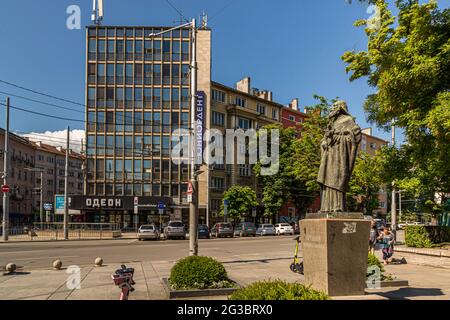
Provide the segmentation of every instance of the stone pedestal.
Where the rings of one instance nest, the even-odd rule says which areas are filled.
[[[368,254],[368,242],[371,223],[362,219],[336,219],[320,218],[318,219],[306,219],[301,221],[301,236],[304,264],[305,284],[310,285],[315,289],[322,291],[331,296],[347,296],[364,295],[366,284],[366,277]]]

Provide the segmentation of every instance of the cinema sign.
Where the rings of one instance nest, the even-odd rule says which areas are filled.
[[[86,208],[90,208],[95,209],[100,208],[119,209],[123,208],[123,203],[122,199],[118,198],[86,198],[85,200],[85,204]]]

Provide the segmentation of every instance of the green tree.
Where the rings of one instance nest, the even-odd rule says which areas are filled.
[[[224,194],[224,200],[227,200],[229,202],[228,209],[228,217],[236,221],[250,215],[252,208],[258,206],[257,198],[256,193],[253,189],[249,187],[239,186],[233,186],[227,190]],[[224,205],[222,202],[221,208],[220,215],[224,217]]]
[[[356,160],[354,170],[349,185],[349,191],[347,195],[350,210],[351,209],[357,211],[362,210],[363,214],[372,215],[373,210],[379,207],[378,194],[383,184],[382,179],[382,168],[379,160],[378,155],[372,156],[364,152],[359,154]],[[354,206],[350,206],[351,203]]]
[[[330,110],[331,106],[336,100],[329,101],[323,97],[316,95],[314,97],[318,100],[317,104],[307,108],[308,117],[304,123],[300,138],[297,132],[294,128],[283,128],[279,125],[271,125],[264,128],[267,129],[278,129],[280,133],[280,145],[279,170],[276,174],[269,176],[261,176],[261,163],[255,165],[254,170],[261,182],[263,187],[263,202],[265,206],[265,216],[273,216],[278,213],[283,205],[289,201],[292,201],[299,212],[304,213],[318,195],[320,188],[317,182],[317,177],[320,165],[321,156],[320,143],[324,135],[326,127],[328,122],[327,117]]]
[[[442,195],[450,191],[450,164],[449,160],[450,137],[450,9],[439,10],[436,0],[421,4],[416,0],[398,0],[394,3],[399,11],[398,16],[394,17],[385,0],[375,1],[378,8],[380,18],[376,28],[366,20],[356,21],[355,26],[366,26],[365,30],[368,40],[368,50],[357,52],[353,51],[345,53],[342,58],[347,65],[346,71],[350,74],[350,81],[366,77],[369,85],[375,88],[375,93],[368,96],[364,106],[370,121],[382,128],[388,129],[393,123],[405,131],[406,143],[401,153],[405,156],[404,161],[410,165],[405,170],[401,170],[399,175],[393,174],[392,181],[415,190],[420,199],[424,209],[431,213],[439,213],[435,197],[436,192]]]

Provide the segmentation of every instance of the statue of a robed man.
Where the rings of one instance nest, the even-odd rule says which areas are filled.
[[[361,128],[355,122],[353,118],[348,112],[347,104],[343,101],[338,101],[333,106],[332,111],[329,115],[329,121],[326,133],[321,145],[322,153],[321,165],[319,170],[318,181],[321,186],[321,213],[332,213],[347,212],[346,199],[346,194],[358,151],[358,148],[362,138]]]

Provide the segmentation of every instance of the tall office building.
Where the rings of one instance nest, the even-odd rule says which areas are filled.
[[[71,208],[81,210],[87,222],[111,222],[120,223],[125,227],[143,223],[158,222],[160,217],[158,207],[161,203],[165,205],[164,221],[171,219],[187,219],[189,211],[186,195],[190,173],[189,164],[176,165],[171,160],[172,134],[176,129],[190,129],[190,68],[192,41],[190,29],[179,29],[156,35],[170,28],[158,27],[122,27],[92,26],[87,28],[86,43],[86,110],[87,172],[84,196],[72,196]],[[199,80],[210,84],[210,30],[198,30]],[[200,60],[206,57],[206,63]],[[135,211],[136,204],[140,208]]]

